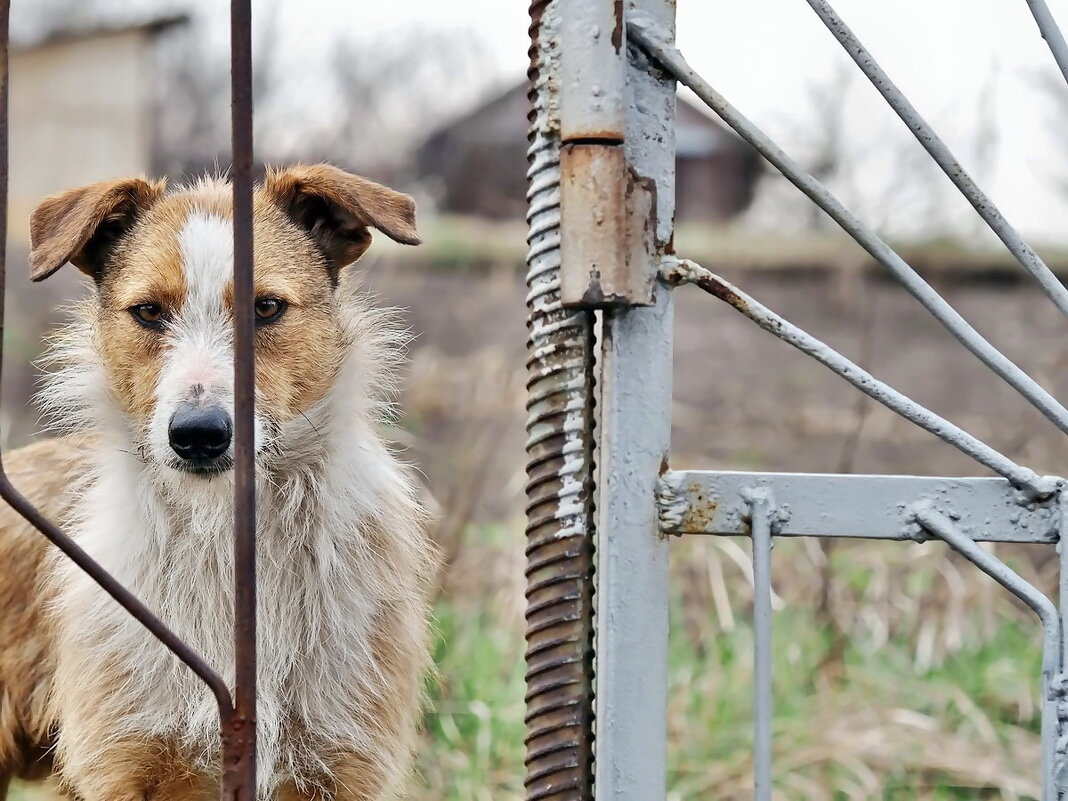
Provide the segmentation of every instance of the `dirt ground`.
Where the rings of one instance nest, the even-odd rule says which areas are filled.
[[[672,463],[674,467],[766,470],[983,475],[985,470],[931,436],[874,404],[804,355],[762,331],[731,308],[691,287],[677,290]],[[425,270],[378,260],[363,266],[368,285],[386,304],[399,306],[415,338],[401,403],[404,416],[397,438],[421,470],[447,517],[457,526],[469,520],[515,520],[521,515],[523,490],[525,291],[521,275],[504,268],[471,273]],[[1011,456],[1042,472],[1068,472],[1068,458],[1056,429],[970,354],[898,286],[876,277],[732,275],[726,276],[768,306],[861,363],[868,370]],[[1057,396],[1068,397],[1068,323],[1040,293],[1025,283],[953,282],[937,288],[994,343]],[[28,402],[34,374],[30,363],[45,332],[64,317],[54,306],[79,291],[77,274],[69,269],[42,285],[31,285],[14,265],[7,314],[3,418],[6,442],[17,446],[35,429],[36,416]]]
[[[986,470],[938,440],[875,404],[811,359],[764,332],[726,305],[690,286],[677,291],[672,463],[675,467],[830,472],[860,472],[983,475]],[[386,301],[405,307],[412,330],[418,333],[404,404],[417,437],[414,446],[436,492],[448,494],[454,468],[480,465],[485,478],[476,505],[479,517],[519,514],[522,492],[524,288],[520,277],[507,273],[469,276],[441,273],[408,273],[383,268],[372,272],[371,283]],[[872,373],[1011,456],[1043,472],[1065,471],[1068,461],[1057,430],[959,344],[901,288],[880,279],[776,278],[765,276],[729,276],[759,300],[860,363]],[[1056,395],[1068,396],[1064,365],[1068,355],[1068,323],[1040,293],[1023,284],[955,283],[938,288],[981,332]]]

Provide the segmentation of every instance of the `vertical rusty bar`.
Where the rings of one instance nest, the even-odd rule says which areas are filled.
[[[593,501],[593,311],[564,309],[560,295],[560,170],[559,86],[560,0],[535,0],[531,4],[531,117],[528,180],[528,378],[527,635],[526,798],[530,801],[589,801],[592,797],[593,729]]]
[[[235,569],[235,673],[234,714],[229,730],[223,732],[224,756],[222,784],[222,801],[256,801],[256,643],[255,472],[254,413],[255,400],[252,181],[253,155],[253,127],[251,28],[251,0],[231,0],[231,90],[232,124],[234,269],[235,481],[234,547]]]

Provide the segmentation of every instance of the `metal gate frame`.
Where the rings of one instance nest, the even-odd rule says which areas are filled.
[[[57,547],[201,679],[213,694],[219,707],[221,746],[220,794],[223,801],[256,801],[256,613],[254,389],[253,194],[253,130],[251,0],[231,0],[231,66],[233,227],[234,231],[234,363],[235,385],[234,444],[235,495],[234,542],[235,578],[235,682],[233,697],[223,677],[128,590],[32,504],[13,486],[0,461],[0,497]],[[10,0],[0,0],[0,332],[2,336],[7,266],[6,262],[9,147],[9,34]],[[2,352],[0,348],[0,374],[2,378]]]
[[[981,335],[872,230],[691,69],[673,43],[675,0],[531,0],[528,297],[528,638],[527,799],[650,801],[665,795],[669,537],[683,535],[750,536],[754,571],[754,788],[757,801],[772,799],[771,550],[774,537],[808,536],[920,541],[940,538],[1034,610],[1042,631],[1042,800],[1068,799],[1068,547],[1068,495],[1065,478],[1038,475],[887,385],[725,280],[673,252],[675,82],[682,83],[845,230],[974,355],[1067,434],[1068,410]],[[673,287],[694,283],[901,416],[952,445],[1002,478],[963,478],[674,471],[669,469]],[[1068,316],[1068,291],[974,181],[826,1],[805,0],[930,155],[1059,310]],[[1060,561],[1059,603],[1054,603],[981,546],[981,542],[1056,543]],[[1068,80],[1068,46],[1043,0],[1026,2],[1063,76]]]

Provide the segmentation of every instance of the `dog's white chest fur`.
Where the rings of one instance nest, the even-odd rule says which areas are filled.
[[[261,797],[286,779],[314,783],[327,771],[324,765],[308,764],[318,742],[365,748],[355,701],[375,691],[377,668],[367,635],[381,606],[375,587],[365,586],[365,577],[376,574],[352,511],[362,505],[352,493],[322,495],[321,488],[296,479],[283,495],[260,481],[258,548],[258,730]],[[145,480],[127,456],[113,450],[80,500],[74,528],[78,542],[133,592],[233,686],[233,523],[230,481],[190,479],[169,498]],[[59,606],[65,635],[87,671],[120,669],[125,682],[114,701],[126,707],[123,729],[103,736],[148,735],[175,742],[210,771],[217,762],[219,719],[215,700],[200,680],[89,579],[64,562]]]

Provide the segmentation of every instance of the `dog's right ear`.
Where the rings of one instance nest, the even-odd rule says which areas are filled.
[[[164,191],[164,182],[150,183],[141,177],[101,182],[70,190],[45,198],[32,213],[30,226],[31,248],[30,260],[31,280],[40,281],[50,276],[69,261],[83,272],[98,281],[108,256],[120,237],[129,230],[139,215],[151,207]]]

